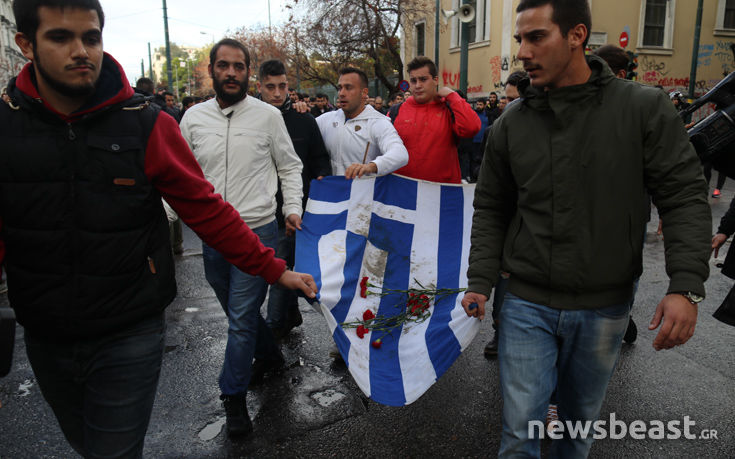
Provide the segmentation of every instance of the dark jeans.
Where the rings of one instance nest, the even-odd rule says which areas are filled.
[[[272,359],[281,354],[269,328],[259,312],[267,294],[268,284],[262,277],[246,274],[230,263],[217,251],[203,243],[203,259],[206,279],[212,287],[229,320],[228,335],[223,366],[219,380],[220,389],[223,395],[238,395],[246,393],[251,379],[253,358],[262,359]],[[266,247],[276,248],[277,240],[277,223],[275,219],[271,223],[252,229]]]
[[[289,318],[298,313],[298,298],[297,293],[293,290],[285,288],[278,284],[272,284],[270,288],[267,309],[267,318],[266,322],[271,329],[286,327]],[[293,268],[295,252],[295,235],[289,236],[285,236],[285,229],[279,227],[278,236],[278,242],[275,253],[277,257],[285,260],[289,268]]]
[[[73,342],[44,341],[25,330],[25,341],[27,354],[42,394],[51,407],[68,442],[80,455],[90,458],[140,458],[157,388],[164,346],[165,322],[163,313],[141,321],[123,330],[103,337]]]
[[[472,182],[476,182],[478,177],[481,164],[483,159],[484,153],[483,143],[473,143],[473,148],[472,155],[470,161],[470,175]]]
[[[703,169],[704,175],[708,185],[709,185],[711,179],[712,169],[712,164],[708,162],[704,164]],[[722,172],[718,171],[718,177],[715,189],[722,189],[726,180],[727,176]]]

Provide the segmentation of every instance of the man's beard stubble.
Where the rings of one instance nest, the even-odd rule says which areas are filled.
[[[39,56],[36,54],[33,64],[46,83],[55,91],[67,97],[84,97],[91,96],[95,92],[98,79],[91,83],[79,85],[69,85],[55,78],[44,68]],[[85,61],[84,64],[92,65]]]
[[[236,103],[242,100],[246,97],[248,88],[247,83],[247,78],[244,82],[233,79],[226,79],[220,82],[220,81],[212,75],[213,88],[218,98],[224,102],[231,105]],[[224,85],[228,83],[237,83],[240,87],[237,93],[229,93],[224,90]]]

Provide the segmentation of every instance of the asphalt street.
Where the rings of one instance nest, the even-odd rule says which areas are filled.
[[[218,398],[217,379],[226,341],[226,318],[204,278],[200,243],[192,232],[186,229],[185,254],[176,258],[179,295],[167,311],[168,324],[164,362],[144,453],[146,457],[165,458],[292,457],[495,457],[500,441],[502,401],[498,384],[498,362],[484,358],[482,350],[492,333],[491,323],[485,320],[477,337],[455,364],[423,397],[408,407],[385,407],[366,398],[353,382],[344,364],[334,364],[327,354],[331,343],[324,319],[304,302],[300,307],[305,321],[282,345],[287,367],[250,392],[247,399],[255,432],[245,440],[232,441],[224,434],[224,411]],[[706,300],[699,306],[699,320],[695,335],[686,345],[657,353],[651,345],[655,332],[646,328],[667,286],[662,238],[656,235],[657,217],[654,211],[644,246],[644,271],[632,313],[640,334],[633,345],[624,345],[617,368],[609,387],[600,418],[627,421],[683,421],[688,416],[697,439],[604,439],[594,443],[590,458],[734,458],[735,452],[735,330],[711,317],[734,282],[721,275],[714,263],[723,261],[728,245],[723,248],[719,260],[712,260]],[[17,328],[14,367],[9,375],[0,379],[0,458],[67,458],[76,456],[66,442],[49,407],[44,402],[25,355],[22,326]],[[720,199],[711,199],[714,229],[730,203],[735,185],[729,180]],[[0,295],[0,303],[8,303],[7,295]],[[543,441],[544,453],[550,441]]]

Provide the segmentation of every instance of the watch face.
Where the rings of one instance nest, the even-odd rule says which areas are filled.
[[[693,303],[700,303],[702,300],[703,302],[704,297],[700,296],[690,292],[688,292],[685,296]]]

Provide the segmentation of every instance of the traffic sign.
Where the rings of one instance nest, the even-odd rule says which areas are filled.
[[[403,80],[399,82],[398,87],[401,91],[405,92],[405,91],[409,90],[410,85],[409,85],[408,81],[404,80]]]
[[[625,48],[626,48],[629,40],[629,36],[627,32],[623,31],[619,37],[619,41],[620,47]]]

